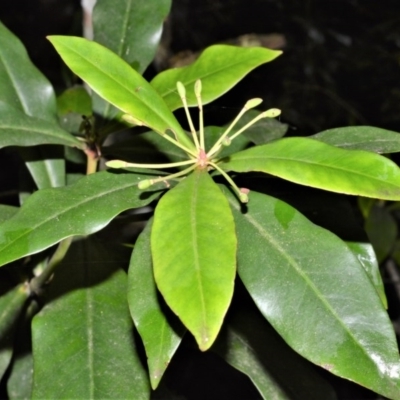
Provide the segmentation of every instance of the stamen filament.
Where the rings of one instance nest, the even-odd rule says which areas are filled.
[[[146,189],[150,187],[152,185],[159,182],[162,182],[178,178],[184,175],[185,175],[195,169],[197,165],[196,164],[192,165],[192,166],[174,174],[154,179],[148,179],[140,181],[138,185],[139,189]]]
[[[186,97],[186,90],[183,84],[179,81],[177,83],[177,89],[180,97],[183,104],[186,115],[190,128],[194,144],[195,144],[197,150],[199,150],[200,146],[198,139],[197,134],[192,121],[188,107]]]
[[[195,84],[194,89],[198,105],[199,111],[199,125],[200,145],[201,149],[205,150],[204,126],[203,117],[203,108],[201,96],[202,87],[201,80],[197,80]]]
[[[212,167],[220,172],[232,187],[232,188],[236,193],[242,203],[246,203],[248,202],[248,198],[247,194],[241,191],[229,175],[219,167],[216,163],[209,161],[208,164],[212,166]]]
[[[209,158],[210,157],[216,153],[221,147],[222,143],[227,136],[239,120],[244,114],[244,113],[250,109],[255,107],[260,104],[261,104],[262,100],[263,99],[258,98],[254,98],[246,102],[246,103],[239,113],[226,130],[213,146],[209,151],[207,154]]]
[[[106,166],[110,168],[114,168],[114,169],[131,167],[138,168],[142,168],[153,169],[151,168],[160,169],[173,168],[175,167],[193,164],[197,162],[196,158],[191,160],[187,160],[179,162],[162,164],[147,164],[135,163],[131,163],[121,160],[111,160],[107,162],[106,161]]]

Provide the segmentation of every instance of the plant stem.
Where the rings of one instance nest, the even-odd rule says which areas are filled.
[[[46,267],[40,275],[32,279],[30,283],[30,287],[31,291],[35,293],[39,293],[40,291],[50,278],[54,272],[56,268],[64,258],[73,240],[73,236],[71,236],[62,240],[58,245],[57,249],[48,263]]]

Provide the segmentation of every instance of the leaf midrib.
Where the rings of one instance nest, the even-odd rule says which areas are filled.
[[[373,364],[375,366],[374,362],[369,356],[364,347],[360,346],[356,338],[346,325],[342,323],[342,322],[335,310],[331,306],[329,302],[323,297],[320,291],[311,281],[306,273],[302,271],[301,266],[290,256],[286,254],[284,250],[268,233],[266,229],[261,225],[251,216],[248,213],[243,215],[249,222],[266,240],[270,242],[281,255],[288,261],[289,265],[293,267],[294,271],[308,284],[308,286],[325,307],[328,312],[330,312],[339,324],[348,335],[351,338],[358,348],[361,348],[363,352],[367,357]],[[232,199],[228,198],[231,205],[239,212],[241,210],[237,207],[237,203],[232,201]]]

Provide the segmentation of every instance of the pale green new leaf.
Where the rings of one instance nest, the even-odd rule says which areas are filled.
[[[181,142],[191,148],[195,148],[170,110],[154,88],[137,72],[126,62],[110,50],[97,43],[78,37],[51,36],[49,39],[70,69],[84,81],[100,96],[124,112],[132,116],[137,120],[161,134],[165,134],[167,130],[172,130]]]
[[[151,236],[151,245],[155,278],[157,286],[169,306],[178,316],[183,323],[194,336],[201,350],[207,350],[213,343],[221,327],[225,315],[231,301],[236,270],[236,235],[232,215],[225,197],[205,170],[196,170],[163,196],[156,208]],[[177,212],[170,212],[178,207]]]
[[[76,241],[56,272],[48,294],[48,302],[33,321],[32,334],[34,365],[34,379],[32,399],[130,399],[147,400],[150,394],[149,382],[136,350],[133,333],[133,327],[126,300],[127,278],[125,272],[117,267],[124,265],[120,250],[91,239]]]
[[[137,240],[131,257],[128,278],[128,301],[130,312],[136,327],[142,339],[146,352],[150,378],[152,388],[156,389],[163,375],[180,343],[185,332],[185,329],[177,318],[171,313],[158,295],[156,285],[154,279],[150,245],[151,221],[148,221],[146,227]]]
[[[261,171],[300,184],[340,193],[390,200],[400,200],[400,170],[395,163],[382,156],[361,150],[347,150],[334,147],[318,141],[306,138],[298,138],[293,137],[278,140],[274,142],[248,149],[230,156],[222,161],[220,165],[224,170],[239,172]]]
[[[193,106],[198,105],[193,88],[196,80],[200,79],[202,83],[202,100],[203,104],[209,103],[222,95],[228,91],[253,69],[278,57],[283,52],[259,47],[239,47],[224,45],[215,45],[207,48],[193,64],[185,67],[172,69],[164,71],[159,74],[151,81],[151,85],[155,88],[164,99],[170,109],[175,110],[183,106],[176,88],[177,81],[181,81],[186,88],[186,94],[188,105]]]
[[[333,234],[313,224],[293,208],[280,200],[254,192],[250,192],[247,210],[243,213],[236,197],[228,194],[236,224],[238,239],[238,272],[247,289],[261,312],[290,346],[304,357],[333,373],[362,385],[384,396],[395,399],[400,399],[400,363],[396,340],[390,320],[374,287],[359,261],[346,244]]]
[[[144,192],[138,189],[138,181],[149,178],[149,175],[128,173],[124,174],[117,174],[104,171],[84,177],[75,184],[61,188],[43,189],[30,196],[18,213],[0,225],[0,266],[28,255],[33,254],[45,249],[67,237],[78,235],[87,235],[98,231],[108,224],[114,217],[124,210],[141,207],[149,203],[160,194],[159,189],[164,188],[164,184],[159,184],[150,191]]]

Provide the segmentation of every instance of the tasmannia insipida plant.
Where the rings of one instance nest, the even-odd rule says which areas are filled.
[[[18,284],[8,285],[0,299],[2,345],[0,368],[5,377],[9,398],[114,398],[147,399],[156,388],[188,329],[202,351],[213,350],[250,377],[264,399],[335,399],[334,391],[303,359],[392,399],[400,399],[400,362],[394,333],[385,309],[386,300],[374,252],[368,243],[347,242],[309,220],[289,204],[268,194],[271,183],[277,178],[331,192],[394,201],[400,201],[400,172],[395,163],[377,153],[398,151],[398,139],[394,133],[367,127],[326,131],[309,138],[283,138],[284,132],[274,133],[272,118],[280,114],[280,110],[255,111],[262,99],[250,99],[231,124],[224,128],[204,126],[203,106],[225,93],[251,70],[279,56],[279,51],[218,45],[210,47],[190,66],[161,72],[149,83],[141,75],[153,58],[164,18],[169,11],[170,1],[158,0],[149,8],[146,2],[98,0],[93,16],[94,42],[78,37],[52,36],[48,38],[69,68],[91,89],[72,87],[55,99],[51,85],[31,64],[21,43],[1,24],[0,29],[0,146],[16,146],[36,185],[33,192],[20,190],[21,207],[1,206],[0,264],[17,277]],[[123,211],[140,210],[152,204],[156,207],[134,244],[127,277],[125,271],[126,243],[99,245],[94,234],[104,228]],[[230,318],[225,318],[234,294],[235,280],[241,280],[261,314],[250,308],[238,308]],[[125,122],[149,129],[143,133],[132,133],[122,144],[107,145],[106,135]],[[147,357],[147,370],[141,363],[132,334],[133,323],[142,339]],[[66,163],[81,163],[82,155],[86,156],[87,176],[69,173]],[[183,106],[191,132],[185,132],[172,112]],[[254,190],[248,172],[266,173]],[[93,128],[93,114],[105,120],[103,132]],[[199,114],[197,130],[188,108],[197,106]],[[32,351],[27,350],[26,330],[32,329]],[[83,113],[83,139],[75,125]],[[106,153],[121,157],[107,157],[106,167],[98,161]],[[383,141],[389,145],[384,151],[375,147]],[[136,161],[143,158],[152,160],[148,164]]]

